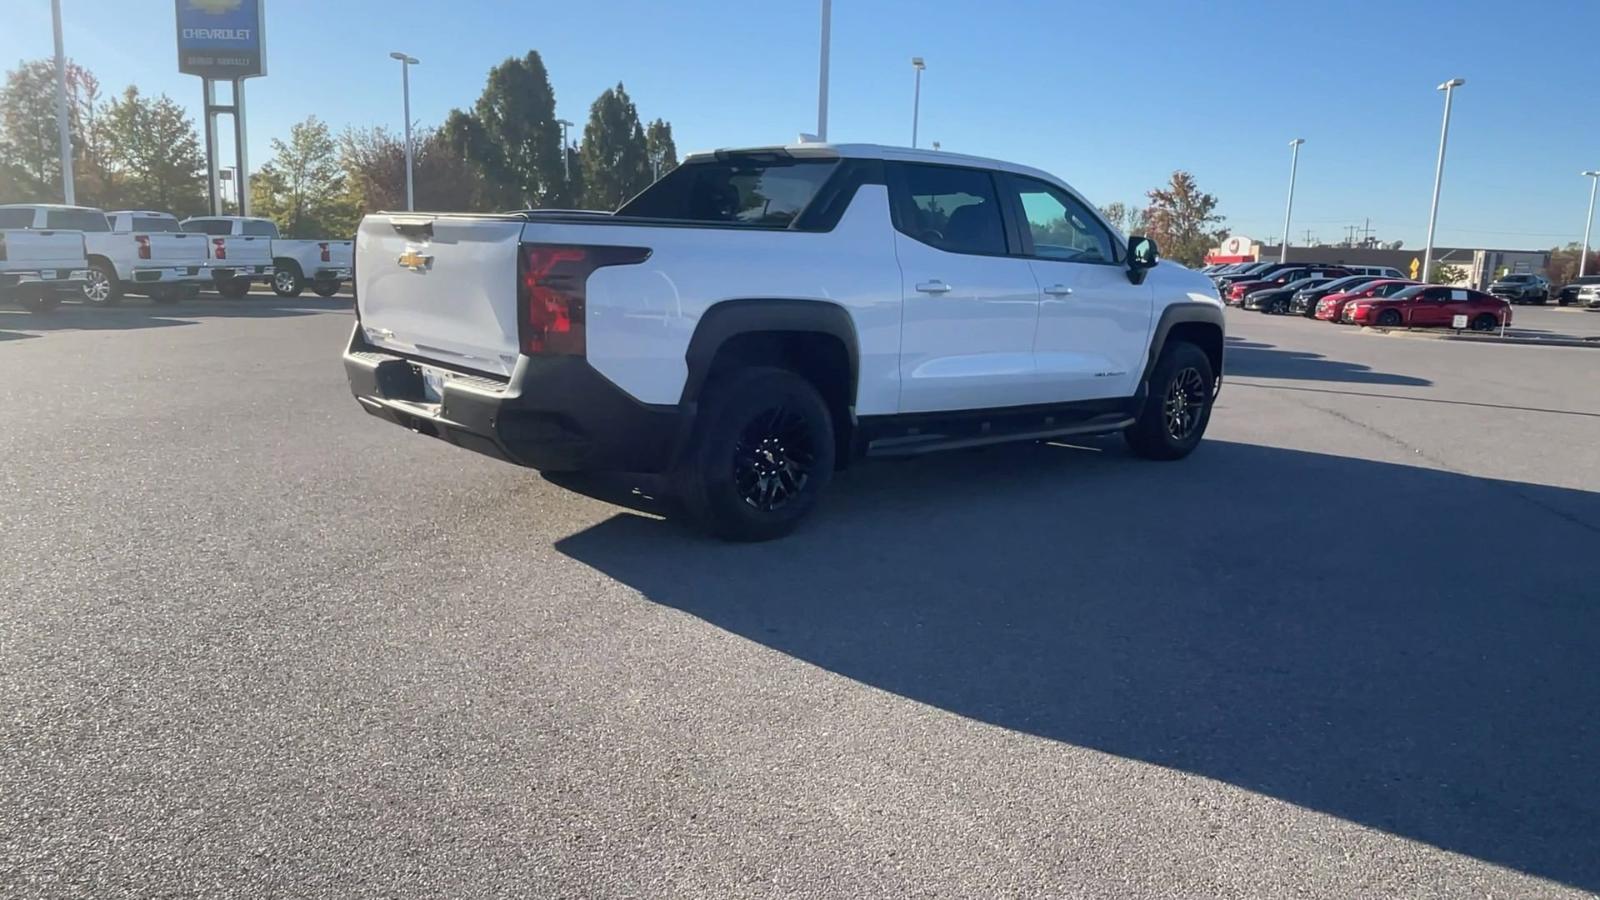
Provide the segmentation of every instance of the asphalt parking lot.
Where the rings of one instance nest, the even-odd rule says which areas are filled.
[[[1022,446],[860,466],[840,476],[823,510],[794,538],[753,547],[715,544],[682,529],[628,482],[584,482],[588,496],[363,416],[347,391],[337,356],[351,325],[348,302],[311,297],[0,313],[0,542],[6,559],[0,635],[0,893],[9,896],[1254,896],[1577,897],[1600,891],[1600,568],[1600,350],[1393,340],[1327,324],[1230,310],[1229,377],[1205,445],[1181,464],[1137,461],[1115,441]],[[1586,326],[1600,314],[1518,308],[1519,325],[1537,316]]]

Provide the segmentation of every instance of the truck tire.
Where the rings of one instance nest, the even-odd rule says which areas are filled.
[[[81,289],[84,301],[95,306],[108,306],[118,304],[122,297],[122,289],[114,268],[102,260],[96,260],[88,267],[88,277]]]
[[[248,294],[250,287],[250,281],[239,278],[230,278],[226,280],[217,282],[216,287],[219,294],[229,299],[240,299]]]
[[[686,512],[702,529],[724,540],[746,542],[771,540],[789,534],[812,508],[832,477],[835,461],[835,440],[831,414],[821,395],[809,381],[786,368],[748,367],[725,373],[706,386],[691,441],[674,475],[676,492]]]
[[[1203,435],[1209,421],[1214,393],[1214,375],[1208,356],[1197,346],[1183,340],[1165,345],[1150,377],[1146,399],[1136,421],[1124,430],[1124,438],[1135,454],[1146,458],[1160,460],[1179,460],[1193,451]]]
[[[282,298],[294,298],[301,294],[305,286],[305,280],[299,266],[291,260],[285,259],[275,260],[275,270],[272,283],[273,292]]]
[[[31,313],[43,313],[54,309],[61,304],[61,295],[55,291],[48,288],[20,288],[16,295],[17,302],[23,309]]]
[[[312,289],[318,296],[326,298],[332,297],[338,293],[340,286],[339,282],[333,281],[318,281],[312,283]]]

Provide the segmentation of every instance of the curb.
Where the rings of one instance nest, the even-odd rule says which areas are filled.
[[[1591,339],[1575,338],[1543,338],[1510,336],[1502,337],[1496,334],[1479,335],[1449,331],[1436,332],[1388,329],[1370,326],[1360,326],[1360,333],[1388,337],[1415,339],[1511,345],[1600,349],[1600,336]]]

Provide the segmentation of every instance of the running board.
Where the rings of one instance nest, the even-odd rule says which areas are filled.
[[[1122,430],[1134,424],[1136,418],[1120,414],[1114,414],[1059,427],[1028,431],[1003,431],[969,435],[919,434],[873,440],[867,446],[866,455],[870,457],[910,457],[936,452],[1014,442],[1110,433]]]

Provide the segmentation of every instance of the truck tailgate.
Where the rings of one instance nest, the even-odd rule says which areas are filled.
[[[30,267],[35,264],[64,268],[83,268],[86,264],[85,247],[83,233],[75,231],[41,230],[19,230],[0,230],[0,238],[5,242],[7,268],[14,269]]]
[[[204,264],[209,254],[207,235],[178,232],[136,232],[136,234],[147,235],[150,243],[150,259],[155,261],[154,265],[176,265],[180,264],[199,265]]]
[[[524,222],[518,217],[411,214],[375,214],[364,217],[358,232],[355,249],[356,290],[360,320],[369,343],[388,349],[472,370],[510,375],[518,355],[517,287],[518,249]]]
[[[210,255],[220,269],[231,265],[246,264],[254,265],[271,264],[273,258],[271,244],[271,238],[262,236],[250,236],[231,235],[209,238],[211,248]],[[225,257],[219,257],[216,248],[220,246],[225,248]]]

